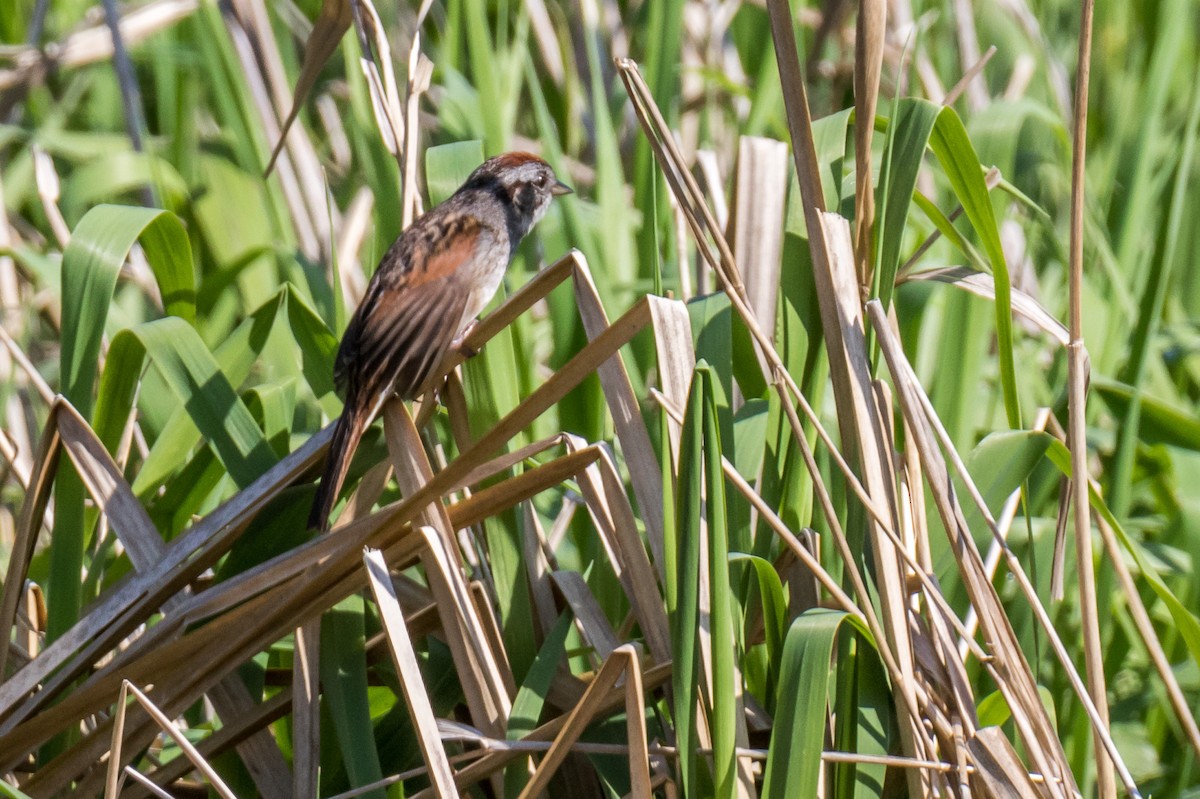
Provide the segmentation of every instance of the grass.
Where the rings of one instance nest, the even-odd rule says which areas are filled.
[[[1100,4],[1090,29],[1077,3],[865,3],[838,15],[839,4],[447,0],[428,4],[155,0],[118,11],[137,89],[115,64],[105,15],[81,1],[21,6],[0,18],[0,300],[3,304],[0,591],[0,790],[4,795],[250,795],[893,796],[1193,796],[1200,787],[1200,594],[1197,590],[1200,366],[1193,216],[1198,205],[1195,2]],[[448,361],[438,403],[391,404],[358,450],[330,535],[314,538],[303,528],[338,399],[331,378],[338,337],[380,256],[409,219],[446,196],[484,156],[516,147],[539,151],[578,193],[559,202],[517,254],[499,297],[470,336],[479,356]],[[269,176],[263,174],[295,100],[295,120]],[[1093,29],[1090,71],[1075,71],[1081,40]],[[1092,90],[1084,118],[1071,115],[1086,76]]]

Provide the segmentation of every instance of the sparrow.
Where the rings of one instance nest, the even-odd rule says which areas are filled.
[[[330,514],[361,436],[391,395],[410,400],[424,392],[434,372],[496,292],[520,241],[547,211],[553,197],[572,193],[543,159],[526,152],[512,152],[484,161],[452,196],[422,216],[401,234],[383,257],[341,340],[334,367],[335,384],[344,397],[344,406],[333,433],[324,470],[309,516],[308,528],[328,531]]]

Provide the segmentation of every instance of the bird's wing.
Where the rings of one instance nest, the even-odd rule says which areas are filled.
[[[335,379],[369,402],[391,389],[405,398],[413,397],[442,360],[459,330],[471,291],[470,261],[474,259],[481,230],[477,222],[473,227],[464,223],[450,240],[451,244],[435,251],[419,238],[411,246],[398,248],[386,256],[381,272],[387,267],[387,258],[407,258],[403,270],[392,270],[394,277],[382,274],[374,281],[344,335],[335,370]]]

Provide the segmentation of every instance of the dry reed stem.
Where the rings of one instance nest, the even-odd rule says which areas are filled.
[[[305,43],[303,61],[294,88],[291,107],[281,126],[280,132],[263,173],[264,178],[269,177],[279,155],[283,150],[288,134],[298,115],[302,104],[314,85],[319,74],[349,28],[352,20],[351,9],[352,0],[324,0]]]
[[[508,763],[526,753],[516,747],[490,751],[473,763],[457,772],[455,776],[455,781],[460,790],[472,785],[505,767]],[[623,708],[627,701],[626,689],[619,685],[607,689],[590,709],[592,719],[601,719]],[[641,673],[642,693],[656,691],[670,680],[672,663],[656,664]],[[568,717],[563,715],[543,724],[520,740],[522,741],[551,742],[564,727]],[[434,794],[429,788],[414,795],[413,799],[433,799]]]
[[[50,489],[59,459],[61,441],[58,431],[56,405],[52,404],[33,459],[33,470],[26,479],[27,489],[18,520],[0,600],[0,641],[11,640],[11,632],[14,626],[22,588],[25,582],[46,507],[50,499]],[[0,679],[7,679],[8,647],[0,647]],[[7,706],[0,700],[0,720],[4,715]]]
[[[221,509],[214,513],[201,524],[174,543],[173,547],[186,548],[187,543],[194,543],[198,534],[198,530],[209,533],[216,522],[216,527],[219,531],[222,526],[219,522],[226,522],[231,512],[230,507],[239,507],[239,509],[252,509],[264,500],[264,494],[259,494],[252,498],[249,495],[257,492],[248,491],[241,494]],[[262,491],[264,482],[269,486],[273,476],[276,481],[281,473],[287,474],[288,469],[295,469],[299,464],[301,468],[307,467],[307,461],[311,461],[318,444],[323,443],[323,434],[322,437],[315,437],[311,444],[293,456],[289,456],[284,463],[274,469],[253,487]],[[611,337],[604,343],[611,347],[618,342]],[[40,458],[40,465],[44,468],[48,463],[48,458]],[[37,492],[29,498],[34,505],[38,499]],[[41,696],[36,698],[43,703],[48,694],[43,692]],[[563,384],[559,386],[559,390],[568,390],[571,386]],[[48,429],[49,440],[54,438],[53,429]],[[10,690],[13,686],[11,683],[3,687]],[[107,609],[106,602],[102,601],[100,606]],[[31,711],[30,705],[26,703],[26,711]],[[449,482],[443,475],[443,485]],[[275,491],[271,487],[266,492]],[[583,353],[584,357],[591,353]],[[427,495],[432,495],[432,492],[427,492]],[[42,492],[42,499],[44,499],[44,492]],[[112,603],[112,596],[108,604]],[[160,625],[166,627],[171,625]],[[206,600],[212,597],[205,597]]]
[[[121,471],[85,420],[69,405],[59,406],[59,430],[67,446],[68,454],[88,492],[107,519],[113,522],[118,535],[135,569],[141,572],[149,569],[165,554],[166,546],[160,534],[124,479]],[[272,736],[268,733],[254,734],[239,746],[239,753],[263,796],[282,796],[281,788],[291,782],[291,772]],[[254,703],[245,685],[237,675],[232,675],[213,689],[209,697],[223,722],[232,723],[241,715],[252,711]],[[166,600],[162,609],[168,614],[178,611],[189,592],[186,588]]]
[[[453,773],[438,734],[435,716],[422,677],[416,655],[387,566],[378,550],[366,549],[363,558],[373,595],[379,610],[396,669],[414,727],[430,781],[440,795],[449,799],[456,799],[458,793],[453,780]]]
[[[988,48],[969,68],[965,70],[959,80],[944,97],[939,104],[945,106],[952,105],[963,92],[974,83],[976,78],[998,50],[994,45]]]
[[[1041,799],[1043,792],[1039,790],[1001,729],[997,727],[982,728],[967,745],[976,764],[972,779],[972,783],[981,782],[986,783],[987,795],[1005,799]]]
[[[1030,754],[1038,771],[1069,782],[1071,778],[1065,755],[1037,694],[1036,684],[993,587],[986,577],[981,558],[968,531],[942,456],[938,450],[929,426],[940,427],[940,422],[917,398],[925,396],[887,324],[880,302],[873,300],[867,306],[886,361],[893,378],[909,430],[920,453],[924,471],[949,538],[969,597],[979,613],[987,637],[995,651],[994,665],[1001,678],[997,682],[1007,698],[1018,729],[1027,742]],[[951,450],[948,457],[957,458]]]
[[[231,724],[225,725],[196,745],[198,750],[206,759],[211,760],[234,746],[247,735],[257,729],[261,729],[287,715],[291,708],[292,688],[288,687],[256,706],[254,716],[243,716]],[[181,778],[193,768],[187,758],[176,758],[144,776],[157,785],[168,785]],[[137,799],[138,794],[127,789],[126,793],[132,793],[131,799]]]
[[[279,119],[287,102],[288,87],[274,35],[261,0],[231,0],[222,9],[230,39],[242,69],[261,128],[268,142],[280,139]],[[328,205],[318,159],[310,141],[302,130],[294,127],[287,140],[288,150],[278,161],[278,172],[285,201],[297,224],[293,225],[301,250],[308,259],[317,260],[332,253],[331,235],[319,236],[318,230],[330,234],[328,220],[333,217],[333,228],[338,226],[337,209]]]
[[[658,578],[647,557],[645,547],[637,532],[636,521],[613,457],[606,446],[598,445],[600,454],[596,462],[580,476],[579,487],[595,528],[609,556],[612,566],[624,588],[654,661],[659,663],[671,660],[671,648],[668,622],[662,600]],[[587,444],[581,438],[568,435],[563,437],[568,451],[576,451]]]
[[[292,787],[295,796],[315,796],[319,786],[320,738],[320,675],[319,671],[321,619],[318,617],[293,630],[292,731],[293,772]]]
[[[1170,702],[1193,748],[1200,756],[1200,729],[1180,686],[1144,603],[1124,559],[1124,551],[1117,541],[1115,534],[1103,516],[1097,516],[1096,523],[1109,558],[1121,584],[1125,600],[1129,605],[1131,617],[1155,668],[1165,685]],[[1050,415],[1048,419],[1052,434],[1062,442],[1067,437],[1054,416]],[[1100,495],[1101,487],[1097,481],[1089,477],[1089,491]]]
[[[132,694],[135,699],[160,728],[171,737],[180,748],[184,755],[209,782],[212,788],[224,799],[237,799],[217,773],[176,726],[150,699],[129,680],[123,680],[117,704],[117,721],[113,726],[114,736],[113,751],[109,764],[106,799],[115,799],[121,739],[117,734],[123,727],[127,706],[127,695]]]
[[[192,667],[187,680],[163,690],[163,707],[178,713],[251,654],[365,584],[352,565],[354,547],[390,539],[389,556],[413,557],[416,538],[405,532],[404,519],[480,470],[488,449],[520,429],[607,359],[648,323],[672,330],[687,313],[669,301],[643,301],[613,325],[608,324],[585,266],[577,257],[566,259],[559,279],[574,271],[577,293],[595,339],[540,391],[473,447],[471,456],[460,458],[421,484],[405,501],[339,530],[338,541],[317,540],[196,596],[188,596],[187,585],[229,547],[254,514],[300,474],[310,470],[329,434],[324,431],[175,541],[164,546],[119,472],[83,421],[60,399],[53,407],[50,419],[26,507],[28,518],[42,517],[55,462],[64,447],[87,478],[87,487],[108,514],[123,519],[118,526],[135,562],[148,567],[111,592],[64,639],[87,644],[72,653],[62,639],[38,660],[36,672],[26,669],[0,691],[19,701],[18,687],[64,666],[32,699],[0,706],[9,713],[2,731],[5,739],[35,746],[79,713],[103,705],[102,694],[119,674],[130,674],[152,683],[186,664]],[[602,448],[588,447],[559,461],[473,495],[436,515],[451,525],[469,525],[548,485],[602,458],[599,483],[609,495],[601,501],[621,518],[614,523],[619,537],[634,532],[633,518],[611,459]],[[49,713],[31,716],[160,606],[178,608]],[[82,756],[101,753],[103,727],[38,774],[34,783],[48,790],[82,777],[81,787],[95,783],[95,776],[81,773]],[[642,423],[622,365],[615,388],[605,385],[611,407]],[[147,721],[117,734],[134,753],[155,734]],[[227,727],[244,731],[234,745],[261,726],[259,712],[246,722],[230,716]],[[461,610],[477,604],[478,585],[452,603]],[[482,636],[502,656],[492,616]],[[639,543],[637,550],[649,586],[657,582]],[[527,294],[505,308],[519,312],[538,298]],[[641,431],[657,479],[658,467],[642,426]],[[206,618],[212,620],[194,632],[183,631]],[[664,664],[670,650],[657,643]],[[548,291],[554,281],[534,282]],[[311,668],[300,683],[314,681]],[[315,685],[309,684],[310,704],[315,698]],[[631,540],[619,546],[634,552]],[[13,562],[23,574],[21,557]],[[427,543],[440,546],[440,535]],[[30,550],[35,537],[26,535]],[[504,687],[513,688],[510,674]]]
[[[642,693],[641,669],[636,647],[626,644],[616,649],[608,658],[588,687],[577,706],[568,714],[559,732],[518,799],[534,799],[547,787],[551,777],[567,756],[571,747],[589,724],[604,712],[608,693],[615,689],[619,678],[625,675],[624,700],[629,740],[632,796],[647,797],[651,795],[647,754],[643,747],[647,742]]]
[[[692,230],[700,253],[710,265],[727,295],[771,365],[768,381],[779,392],[796,440],[803,452],[809,447],[788,393],[795,397],[829,448],[834,460],[847,476],[847,481],[875,521],[882,526],[890,526],[894,517],[892,512],[880,512],[840,454],[783,365],[776,351],[753,317],[732,255],[701,195],[635,64],[627,59],[617,59],[618,68],[655,154]],[[890,653],[891,634],[885,635],[882,625],[873,627],[884,661],[898,685],[912,682],[901,679],[900,664]],[[920,717],[913,706],[902,701],[902,713],[913,726],[907,729],[914,732],[921,727]],[[805,195],[820,203],[820,192],[798,166],[803,191],[808,183]],[[822,256],[829,262],[820,227],[809,239],[816,238],[821,244],[813,246],[815,262]],[[812,146],[811,135],[803,145],[794,135],[797,165]],[[805,459],[815,483],[822,481],[813,459]],[[797,75],[800,69],[789,37],[784,50],[790,49],[790,59]],[[828,335],[837,335],[839,324],[834,320],[825,325]],[[780,52],[781,69],[787,69],[788,53]],[[713,255],[707,244],[710,236],[720,255]],[[854,557],[846,557],[847,567],[853,571]],[[789,101],[789,120],[797,112]],[[799,103],[804,116],[807,121],[807,105]],[[780,23],[790,31],[790,20]],[[900,636],[906,635],[906,627],[901,627]],[[802,83],[797,88],[802,96],[804,90]],[[916,735],[905,739],[912,743]],[[808,174],[816,175],[815,166]],[[811,209],[806,205],[806,218]],[[865,586],[861,596],[866,597]],[[822,303],[823,314],[827,305]]]
[[[906,279],[909,273],[933,244],[941,238],[942,234],[940,230],[934,229],[914,252],[899,268],[897,272],[897,283],[901,282]],[[1002,176],[998,169],[994,168],[989,169],[985,177],[985,184],[989,192],[995,189],[1002,180]],[[958,204],[946,217],[948,221],[954,222],[966,211],[962,205]]]
[[[757,322],[745,298],[729,249],[706,208],[674,142],[635,64],[627,59],[618,59],[618,67],[655,154],[672,190],[671,196],[692,210],[682,213],[693,234],[698,252],[717,277],[735,310],[746,325],[760,351],[766,354],[769,366],[764,372],[764,379],[778,394],[785,408],[797,403],[823,444],[852,491],[876,524],[889,528],[892,522],[890,510],[881,510],[868,494],[816,413],[785,367],[777,351]],[[797,414],[793,413],[787,417],[797,440],[806,436]],[[712,253],[707,243],[710,237],[719,249],[720,255]],[[817,473],[812,473],[813,479],[821,479]],[[807,439],[800,446],[807,446]]]
[[[135,770],[130,766],[126,766],[123,773],[134,781],[140,784],[150,794],[161,799],[175,799],[171,795],[156,784],[146,776]]]
[[[462,572],[462,562],[454,537],[454,527],[444,506],[436,500],[423,507],[417,506],[422,526],[419,532],[428,542],[422,558],[442,619],[442,625],[459,674],[468,676],[462,680],[465,697],[474,721],[480,728],[502,736],[511,712],[511,702],[506,690],[500,664],[485,643],[484,631],[469,594]],[[397,483],[403,495],[411,496],[430,483],[434,476],[419,435],[403,403],[394,400],[384,408],[385,435]]]
[[[545,532],[537,511],[530,502],[522,505],[522,516],[524,523],[522,542],[522,554],[534,612],[538,625],[537,641],[540,646],[552,628],[558,613],[549,581],[549,575],[552,567],[545,553],[547,547]],[[566,507],[570,507],[570,503],[566,503]]]
[[[405,105],[403,163],[402,228],[407,228],[422,212],[417,176],[418,170],[419,128],[418,120],[420,96],[429,90],[434,64],[420,52],[420,35],[418,30],[414,35],[409,57],[408,94]]]
[[[190,683],[182,686],[168,684],[173,698],[165,705],[186,707],[216,678],[294,627],[297,621],[311,618],[365,585],[361,567],[356,568],[355,546],[387,544],[387,556],[405,564],[418,554],[417,537],[408,532],[395,540],[396,519],[406,503],[399,503],[364,520],[357,531],[346,527],[339,536],[323,537],[314,544],[327,549],[331,540],[336,544],[337,558],[319,558],[302,579],[283,584],[203,626],[186,638],[155,651],[151,649],[150,656],[131,663],[127,652],[89,682],[90,690],[73,694],[67,701],[22,728],[21,746],[36,745],[65,720],[77,718],[81,708],[90,707],[98,691],[107,690],[105,680],[131,671],[146,683],[161,679],[188,664]],[[587,465],[587,457],[567,456],[557,468],[553,463],[512,479],[518,487],[498,486],[493,489],[507,490],[508,506],[557,483]],[[46,774],[39,772],[35,781],[42,785],[60,784],[68,774],[61,767]],[[452,506],[452,522],[458,526],[476,523],[480,517]],[[202,612],[182,615],[188,625],[207,616]],[[167,621],[154,629],[173,627]],[[13,736],[7,736],[6,744],[14,743]],[[313,563],[311,556],[303,560]],[[406,505],[411,510],[416,503]]]
[[[1087,479],[1086,394],[1089,377],[1088,358],[1083,339],[1082,317],[1083,229],[1087,117],[1094,5],[1094,0],[1081,0],[1082,16],[1080,26],[1073,121],[1071,203],[1069,254],[1069,292],[1071,341],[1067,348],[1068,364],[1069,447],[1071,455],[1073,482],[1074,525],[1084,651],[1089,693],[1099,715],[1093,748],[1097,753],[1104,744],[1100,734],[1109,725],[1109,712],[1097,607]],[[1116,783],[1111,762],[1097,755],[1097,788],[1100,799],[1116,797]]]
[[[1118,578],[1134,624],[1160,677],[1164,683],[1170,703],[1193,750],[1200,756],[1200,732],[1196,718],[1168,659],[1128,567],[1124,561],[1124,554],[1116,539],[1115,534],[1103,517],[1097,517],[1096,522],[1110,562]]]
[[[965,75],[970,74],[972,66],[980,62],[981,58],[974,20],[974,10],[970,0],[952,0],[953,15],[958,42],[961,71]],[[966,93],[968,106],[975,111],[984,108],[988,102],[987,90],[982,80],[975,78],[967,83]]]
[[[733,210],[727,235],[732,242],[734,258],[744,276],[748,301],[760,326],[772,335],[775,330],[786,212],[788,151],[786,143],[761,137],[741,136],[738,140],[738,158],[734,184]],[[755,350],[761,367],[766,368],[765,356]]]
[[[964,267],[947,267],[912,273],[897,280],[897,284],[927,280],[931,280],[955,286],[975,295],[995,301],[995,283],[992,275]],[[1065,348],[1069,343],[1069,331],[1049,311],[1030,295],[1014,287],[1011,291],[1011,310],[1031,322]]]
[[[390,45],[377,12],[371,0],[353,0],[351,6],[354,21],[362,47],[360,63],[368,88],[375,121],[385,147],[397,160],[401,175],[406,173],[401,149],[405,134],[397,81],[392,63]]]
[[[596,370],[631,477],[631,483],[660,580],[664,579],[664,552],[662,471],[650,439],[622,357],[618,354],[601,363]],[[573,253],[574,265],[572,271],[574,292],[580,319],[589,341],[593,341],[609,328],[609,321],[586,261],[581,253]],[[651,306],[675,302],[677,317],[686,317],[686,309],[676,301],[655,298],[645,300]],[[665,653],[658,648],[654,653],[657,659]]]
[[[1052,622],[1016,556],[1000,536],[991,512],[953,446],[947,433],[899,347],[887,329],[886,320],[877,301],[871,301],[867,307],[891,371],[898,386],[904,386],[901,396],[906,415],[915,426],[928,425],[930,435],[918,436],[918,443],[922,444],[922,458],[928,472],[932,465],[945,473],[944,463],[932,448],[936,438],[958,477],[962,480],[994,539],[1000,546],[1010,570],[1049,640],[1053,649],[1126,789],[1133,797],[1141,796],[1090,696]],[[1004,643],[1000,636],[1012,638],[1012,631],[989,582],[985,581],[979,586],[986,589],[984,596],[990,596],[989,603],[998,607],[994,614],[981,613],[980,620],[1001,625],[988,634],[994,644]],[[1021,688],[1032,692],[1028,707],[1040,710],[1034,718],[1042,719],[1044,715],[1033,687],[1033,679],[1019,646],[1012,642],[1014,661],[1020,668],[1016,676],[1030,685]],[[1047,732],[1041,749],[1030,749],[1033,756],[1049,750],[1066,762],[1057,737]],[[968,535],[960,538],[970,555],[968,562],[982,570],[982,560]],[[951,532],[953,527],[963,528],[961,510],[946,515],[947,531]],[[937,488],[949,484],[947,475],[931,482],[937,497]],[[1064,764],[1064,781],[1071,776]],[[949,497],[957,509],[957,500],[952,493]],[[1000,688],[1010,686],[1009,682],[1000,682]]]
[[[1001,509],[997,524],[1001,540],[1007,542],[1018,507],[1021,495],[1021,488],[1017,487],[1006,499]],[[965,661],[967,654],[967,640],[975,636],[978,626],[978,618],[975,608],[971,607],[964,621],[967,633],[959,643],[959,657]],[[994,579],[1002,554],[1001,546],[994,540],[989,547],[985,560],[985,571],[990,581]],[[1051,415],[1050,409],[1043,408],[1038,410],[1032,430],[1044,432]]]
[[[821,314],[842,439],[856,456],[865,487],[874,501],[888,509],[892,530],[898,529],[899,519],[894,483],[890,478],[891,471],[884,420],[871,388],[870,362],[863,324],[860,287],[855,279],[854,256],[848,221],[835,214],[820,214],[820,229],[809,232],[824,237],[828,260],[823,264],[814,259],[814,277],[821,300]],[[907,594],[898,553],[879,525],[868,524],[875,569],[873,575],[880,601],[883,626],[899,672],[894,689],[909,708],[915,707],[913,649],[907,621]],[[901,740],[907,755],[918,757],[933,754],[919,719],[913,719],[909,725],[900,724]],[[931,787],[918,775],[909,775],[909,791],[915,795],[926,795]]]

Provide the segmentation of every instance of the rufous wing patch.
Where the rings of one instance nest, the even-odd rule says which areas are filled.
[[[477,246],[481,232],[481,225],[478,220],[471,217],[461,217],[449,222],[447,234],[435,240],[430,249],[423,253],[419,263],[414,263],[410,278],[413,286],[430,281],[449,277],[459,272],[476,254]]]

